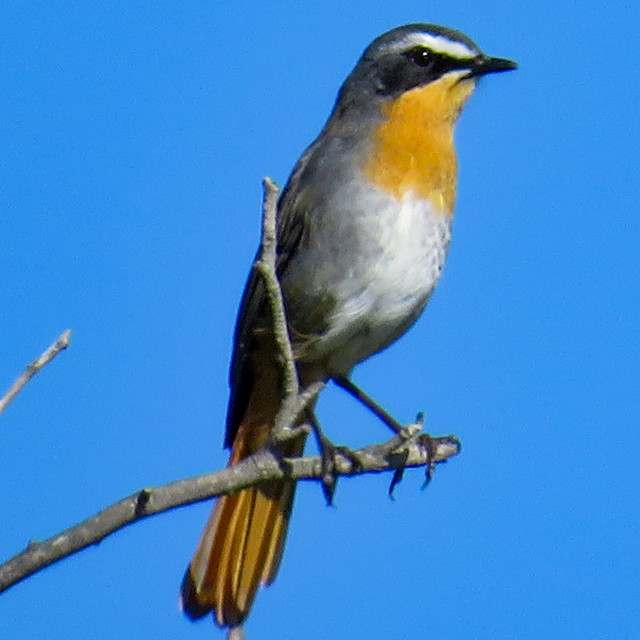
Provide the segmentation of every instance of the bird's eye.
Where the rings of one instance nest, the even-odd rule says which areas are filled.
[[[409,52],[411,60],[420,66],[426,67],[431,64],[432,58],[432,52],[428,48],[422,47],[416,47]]]

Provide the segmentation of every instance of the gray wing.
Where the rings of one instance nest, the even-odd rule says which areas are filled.
[[[269,311],[262,279],[255,269],[251,269],[244,291],[239,310],[235,328],[233,352],[230,370],[230,395],[227,414],[225,447],[231,446],[246,410],[253,385],[252,354],[255,347],[255,335],[256,329],[268,327],[270,323]],[[317,146],[317,140],[303,154],[296,165],[278,201],[277,212],[277,255],[276,268],[278,277],[281,278],[292,256],[304,241],[305,235],[309,196],[308,190],[300,187],[302,177]],[[259,251],[255,259],[259,258]]]

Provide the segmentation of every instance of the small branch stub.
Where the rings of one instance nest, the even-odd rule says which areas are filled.
[[[57,355],[68,347],[70,343],[71,330],[70,329],[63,332],[53,344],[35,360],[28,365],[25,370],[16,380],[0,400],[0,414],[4,411],[9,404],[27,384],[31,378],[47,364]]]

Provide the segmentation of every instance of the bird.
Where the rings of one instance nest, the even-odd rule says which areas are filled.
[[[277,202],[277,276],[281,287],[298,378],[303,389],[316,382],[347,380],[354,366],[389,346],[407,331],[421,315],[441,275],[450,241],[457,177],[454,129],[461,111],[482,76],[517,69],[515,61],[485,55],[470,38],[451,28],[419,23],[398,27],[378,37],[367,47],[338,92],[334,107],[319,135],[299,158]],[[282,557],[294,495],[295,480],[270,481],[218,498],[181,585],[181,608],[192,621],[211,613],[220,628],[241,629],[260,586],[274,582]],[[285,391],[264,283],[254,268],[249,275],[237,317],[231,366],[225,445],[231,449],[229,466],[266,447]],[[279,456],[300,456],[304,451],[305,433],[278,446]]]

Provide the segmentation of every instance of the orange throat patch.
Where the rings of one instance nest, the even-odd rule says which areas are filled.
[[[410,193],[415,197],[429,200],[437,212],[449,215],[453,212],[455,197],[457,173],[457,164],[453,138],[454,127],[461,110],[476,86],[473,80],[459,81],[458,75],[450,74],[431,83],[408,91],[381,107],[386,119],[374,134],[373,148],[363,171],[368,181],[399,199]]]

